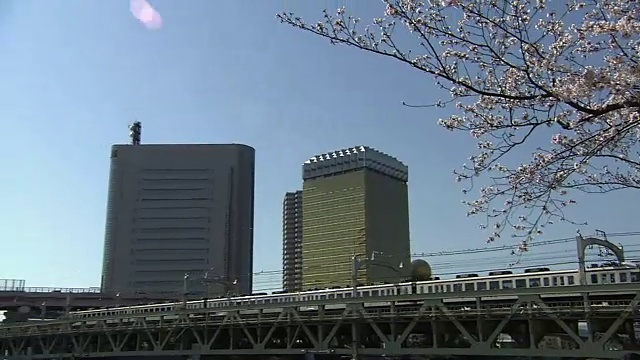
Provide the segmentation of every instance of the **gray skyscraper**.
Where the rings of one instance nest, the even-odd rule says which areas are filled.
[[[301,291],[302,287],[302,191],[287,192],[283,202],[283,290],[290,292]]]
[[[201,145],[166,145],[113,145],[111,153],[111,164],[102,279],[102,289],[107,292],[180,293],[186,283],[188,292],[194,296],[219,295],[229,291],[251,294],[253,265],[253,229],[255,149],[239,144]]]

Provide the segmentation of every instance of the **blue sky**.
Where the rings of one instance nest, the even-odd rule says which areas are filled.
[[[484,246],[485,235],[478,230],[479,218],[465,218],[460,184],[455,183],[451,171],[460,166],[473,151],[475,146],[468,135],[447,132],[435,124],[450,111],[402,108],[401,103],[434,103],[442,94],[436,90],[432,79],[392,61],[330,43],[277,22],[275,14],[283,10],[297,12],[312,20],[320,17],[322,8],[335,8],[346,1],[184,1],[160,0],[150,1],[164,17],[164,27],[157,31],[147,30],[129,13],[127,0],[6,0],[0,2],[0,159],[0,236],[3,245],[0,278],[26,279],[28,286],[98,286],[102,257],[110,145],[128,142],[127,124],[135,120],[143,121],[143,143],[246,143],[256,148],[255,269],[268,271],[281,268],[281,205],[284,192],[301,188],[301,163],[314,154],[364,143],[396,156],[409,166],[412,248],[415,253]],[[636,194],[628,192],[588,198],[569,214],[588,221],[585,233],[597,228],[612,232],[634,231],[640,207]],[[378,2],[356,3],[355,9],[364,21],[381,14]],[[575,225],[559,225],[548,232],[546,238],[574,236]]]

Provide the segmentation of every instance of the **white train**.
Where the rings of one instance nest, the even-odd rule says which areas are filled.
[[[475,291],[488,291],[517,288],[559,288],[579,285],[579,270],[566,270],[552,271],[547,268],[526,269],[522,274],[514,274],[510,271],[492,272],[482,277],[475,274],[458,275],[453,279],[423,281],[364,286],[357,287],[355,296],[360,297],[378,297],[375,302],[380,305],[380,297],[405,294],[460,293]],[[246,296],[188,301],[186,305],[187,309],[218,308],[222,311],[230,305],[269,304],[300,302],[329,299],[351,298],[354,294],[352,287],[325,289],[292,293],[275,292],[271,294],[255,294]],[[68,316],[72,318],[84,319],[118,317],[124,315],[150,314],[168,312],[184,308],[185,302],[166,303],[88,310],[70,312]],[[640,270],[637,266],[613,264],[614,266],[586,268],[586,280],[589,285],[620,283],[637,283],[640,289]],[[279,308],[266,308],[262,311],[280,312]],[[331,308],[345,308],[343,304],[327,306]],[[303,306],[300,310],[314,310],[313,306]],[[249,312],[257,310],[246,310]]]

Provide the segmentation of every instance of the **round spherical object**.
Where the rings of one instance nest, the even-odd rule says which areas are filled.
[[[432,274],[430,265],[425,261],[420,259],[416,259],[411,264],[411,276],[413,281],[423,281],[431,279]]]

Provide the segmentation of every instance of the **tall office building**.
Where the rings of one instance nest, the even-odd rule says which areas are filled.
[[[320,288],[337,285],[349,285],[352,277],[352,256],[371,259],[358,273],[358,280],[362,283],[391,282],[406,279],[410,270],[410,248],[407,180],[408,182],[408,167],[395,158],[365,145],[314,156],[303,164],[303,231],[302,246],[303,268],[303,289]]]
[[[102,289],[106,292],[168,293],[179,294],[184,291],[185,283],[190,296],[213,296],[231,292],[251,293],[253,266],[253,227],[255,150],[249,146],[237,144],[205,145],[172,145],[116,145],[112,147],[102,280]]]
[[[302,290],[302,191],[286,192],[283,204],[283,290],[290,292],[296,292]]]

